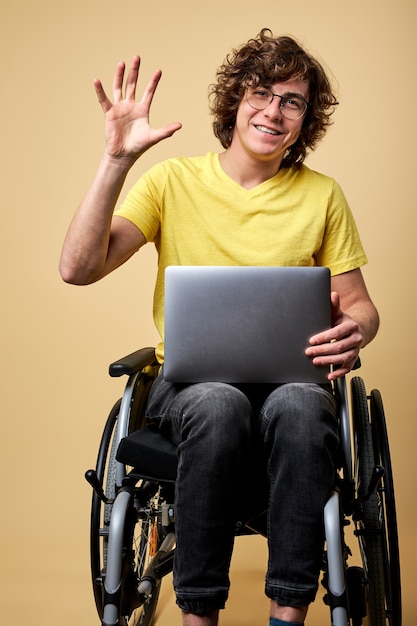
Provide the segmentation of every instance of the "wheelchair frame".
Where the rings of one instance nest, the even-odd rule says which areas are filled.
[[[111,377],[128,376],[123,396],[114,406],[108,417],[101,441],[95,470],[87,470],[86,478],[93,488],[90,537],[92,582],[97,611],[103,626],[152,626],[163,577],[172,571],[175,542],[174,494],[176,473],[176,455],[174,446],[157,432],[145,427],[144,412],[149,391],[159,369],[153,348],[144,348],[111,364],[109,370]],[[323,560],[323,584],[326,590],[325,601],[329,606],[332,626],[401,626],[401,590],[398,534],[391,463],[383,404],[380,392],[374,389],[368,397],[362,379],[356,375],[351,381],[351,416],[345,377],[335,381],[334,390],[338,405],[342,462],[333,491],[324,509],[325,549]],[[352,553],[345,541],[344,528],[353,522],[361,556],[361,566],[352,566],[347,562]],[[236,534],[265,534],[262,526],[244,521],[237,525]]]

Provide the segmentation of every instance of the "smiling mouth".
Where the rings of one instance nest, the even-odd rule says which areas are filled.
[[[255,125],[255,128],[261,132],[271,135],[276,136],[283,134],[276,130],[274,130],[272,129],[262,125]]]

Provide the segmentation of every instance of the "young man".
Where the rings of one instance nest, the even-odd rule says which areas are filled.
[[[166,265],[325,265],[332,273],[332,328],[313,337],[306,352],[316,365],[333,365],[329,381],[349,372],[362,348],[377,334],[378,314],[368,294],[360,269],[366,260],[353,219],[341,189],[334,180],[308,169],[303,163],[307,150],[313,149],[325,132],[336,102],[322,66],[289,37],[276,38],[266,29],[229,56],[220,68],[211,92],[214,131],[225,151],[196,158],[171,159],[152,168],[137,182],[119,209],[114,211],[126,174],[143,152],[182,128],[177,122],[156,130],[149,126],[149,109],[162,72],[155,72],[138,103],[135,99],[140,60],[134,56],[124,87],[125,64],[117,65],[111,103],[98,79],[94,86],[106,119],[106,149],[95,177],[70,226],[63,248],[60,270],[65,281],[81,285],[97,281],[129,259],[147,242],[154,241],[159,255],[157,283],[155,289],[155,322],[162,338],[156,354],[163,364],[163,277]],[[334,399],[330,387],[307,384],[233,386],[219,383],[176,385],[164,381],[163,370],[152,390],[146,415],[178,445],[179,464],[176,499],[177,548],[174,569],[174,586],[185,626],[211,626],[217,624],[219,610],[225,606],[229,585],[228,575],[239,496],[248,457],[255,449],[269,488],[268,531],[269,558],[265,592],[271,600],[271,625],[303,624],[308,606],[316,595],[323,541],[322,510],[333,486],[335,452],[338,442]]]

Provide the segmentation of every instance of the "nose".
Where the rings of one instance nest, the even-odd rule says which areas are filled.
[[[273,94],[272,100],[268,105],[263,111],[266,116],[270,118],[277,119],[282,119],[281,100],[280,96]]]

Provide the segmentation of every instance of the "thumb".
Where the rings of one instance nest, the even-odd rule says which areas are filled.
[[[336,292],[331,292],[331,314],[332,326],[334,326],[338,324],[343,314],[340,307],[340,298],[338,293]]]
[[[153,131],[154,138],[156,143],[172,136],[176,132],[182,128],[182,124],[179,122],[174,122],[161,128]]]

